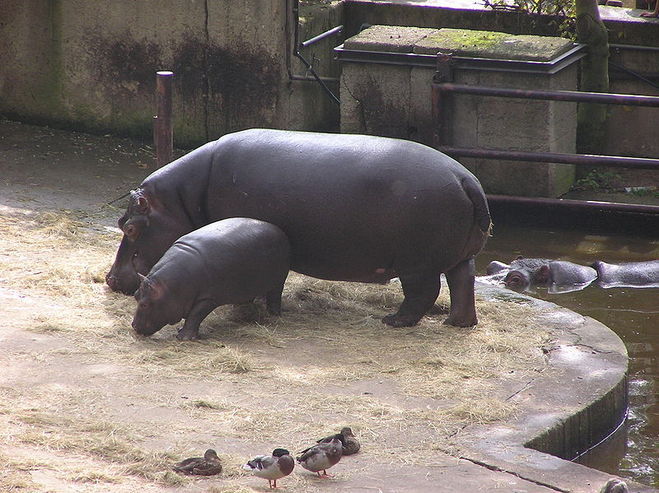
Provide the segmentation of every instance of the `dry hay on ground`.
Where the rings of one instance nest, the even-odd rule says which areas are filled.
[[[532,308],[513,302],[478,302],[480,324],[473,330],[442,325],[445,315],[439,309],[413,328],[390,328],[379,321],[403,299],[400,287],[395,281],[385,286],[320,281],[291,273],[285,287],[282,318],[269,317],[261,304],[218,308],[203,324],[201,342],[178,342],[172,326],[147,339],[135,337],[130,329],[135,300],[109,291],[102,282],[119,240],[118,234],[98,226],[98,219],[67,210],[48,214],[6,213],[0,216],[0,290],[14,312],[3,321],[3,331],[29,331],[47,342],[28,351],[11,354],[13,368],[28,367],[32,373],[23,381],[12,371],[13,386],[0,387],[3,443],[19,448],[51,451],[33,465],[28,459],[12,458],[0,471],[0,487],[19,490],[34,468],[49,470],[63,482],[104,484],[105,491],[128,491],[137,482],[146,487],[186,484],[192,480],[170,473],[167,465],[189,453],[201,453],[210,440],[223,443],[227,450],[218,450],[225,464],[224,483],[215,491],[246,491],[239,466],[250,449],[257,454],[280,445],[295,450],[347,423],[359,433],[366,453],[378,461],[417,464],[428,460],[437,450],[452,451],[464,426],[506,419],[514,415],[513,390],[545,368],[541,348],[549,335],[534,324]],[[293,491],[311,488],[304,477],[298,476],[287,483]],[[445,289],[437,304],[445,309],[448,304]],[[83,463],[71,461],[70,456],[86,457]]]

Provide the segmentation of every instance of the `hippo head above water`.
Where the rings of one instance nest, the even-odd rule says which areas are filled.
[[[173,213],[162,214],[163,206],[154,198],[149,197],[141,188],[130,192],[129,204],[125,213],[118,221],[118,225],[124,234],[111,269],[106,276],[106,282],[113,291],[118,291],[131,296],[138,288],[141,282],[139,275],[146,275],[175,240],[194,229],[190,222]]]
[[[506,275],[504,279],[504,283],[507,288],[517,291],[523,291],[529,288],[531,284],[531,277],[527,271],[521,270],[510,270]]]
[[[502,282],[507,288],[517,291],[525,291],[538,287],[547,287],[549,293],[558,293],[575,291],[583,289],[594,281],[597,277],[597,273],[593,268],[572,263],[572,262],[539,258],[529,258],[517,257],[510,265],[495,261],[491,262],[487,267],[487,274],[498,282]]]

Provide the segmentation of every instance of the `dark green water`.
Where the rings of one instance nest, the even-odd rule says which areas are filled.
[[[548,294],[546,290],[539,289],[527,294],[561,305],[581,314],[595,318],[616,332],[626,345],[630,357],[629,378],[630,409],[626,427],[627,435],[602,446],[578,462],[659,488],[659,289],[603,288],[591,286],[582,291],[559,294]],[[600,260],[611,263],[659,259],[659,231],[654,238],[643,237],[590,235],[573,231],[520,228],[501,226],[495,229],[494,235],[477,259],[477,275],[484,275],[486,265],[494,259],[508,263],[519,255],[526,257],[539,257],[572,261],[584,265]]]

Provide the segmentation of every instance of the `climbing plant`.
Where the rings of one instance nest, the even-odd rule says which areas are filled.
[[[517,11],[519,12],[562,16],[569,17],[574,17],[574,0],[484,0],[485,6],[497,10]]]
[[[575,0],[483,0],[485,6],[498,11],[516,12],[522,14],[531,14],[549,16],[554,18],[549,24],[553,24],[556,31],[560,36],[572,39],[576,38],[575,17]]]

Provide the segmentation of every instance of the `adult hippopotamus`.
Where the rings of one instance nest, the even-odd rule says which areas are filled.
[[[268,310],[272,314],[279,315],[281,311],[281,296],[285,280],[289,272],[290,249],[287,237],[277,226],[254,219],[244,218],[230,218],[207,225],[181,237],[170,247],[142,281],[135,295],[138,305],[132,325],[136,332],[143,335],[151,335],[167,324],[175,324],[185,317],[185,322],[178,334],[179,339],[188,340],[198,338],[199,324],[219,305],[245,303],[259,296],[265,296]]]
[[[138,273],[146,273],[177,238],[207,223],[234,216],[251,217],[280,226],[291,243],[291,270],[321,279],[380,283],[399,276],[405,299],[397,312],[384,318],[384,322],[393,326],[413,326],[433,305],[440,290],[440,274],[445,273],[450,291],[451,307],[446,323],[459,326],[471,326],[477,323],[474,299],[474,256],[484,247],[491,225],[487,202],[479,181],[458,162],[431,148],[414,142],[374,136],[252,129],[226,135],[193,151],[148,176],[130,197],[127,211],[118,223],[124,235],[113,265],[106,278],[111,289],[132,294],[139,284]]]
[[[593,262],[592,267],[597,271],[598,277],[598,285],[604,288],[621,287],[650,288],[655,288],[659,287],[659,260],[650,260],[652,261],[632,262],[616,264],[611,264],[601,261]]]
[[[512,261],[510,265],[495,261],[491,262],[486,269],[487,275],[497,276],[497,280],[502,280],[506,287],[518,291],[523,291],[533,287],[540,286],[547,287],[550,293],[570,292],[583,289],[592,283],[597,277],[597,272],[591,267],[579,265],[571,262],[538,258],[524,258],[520,257]]]

